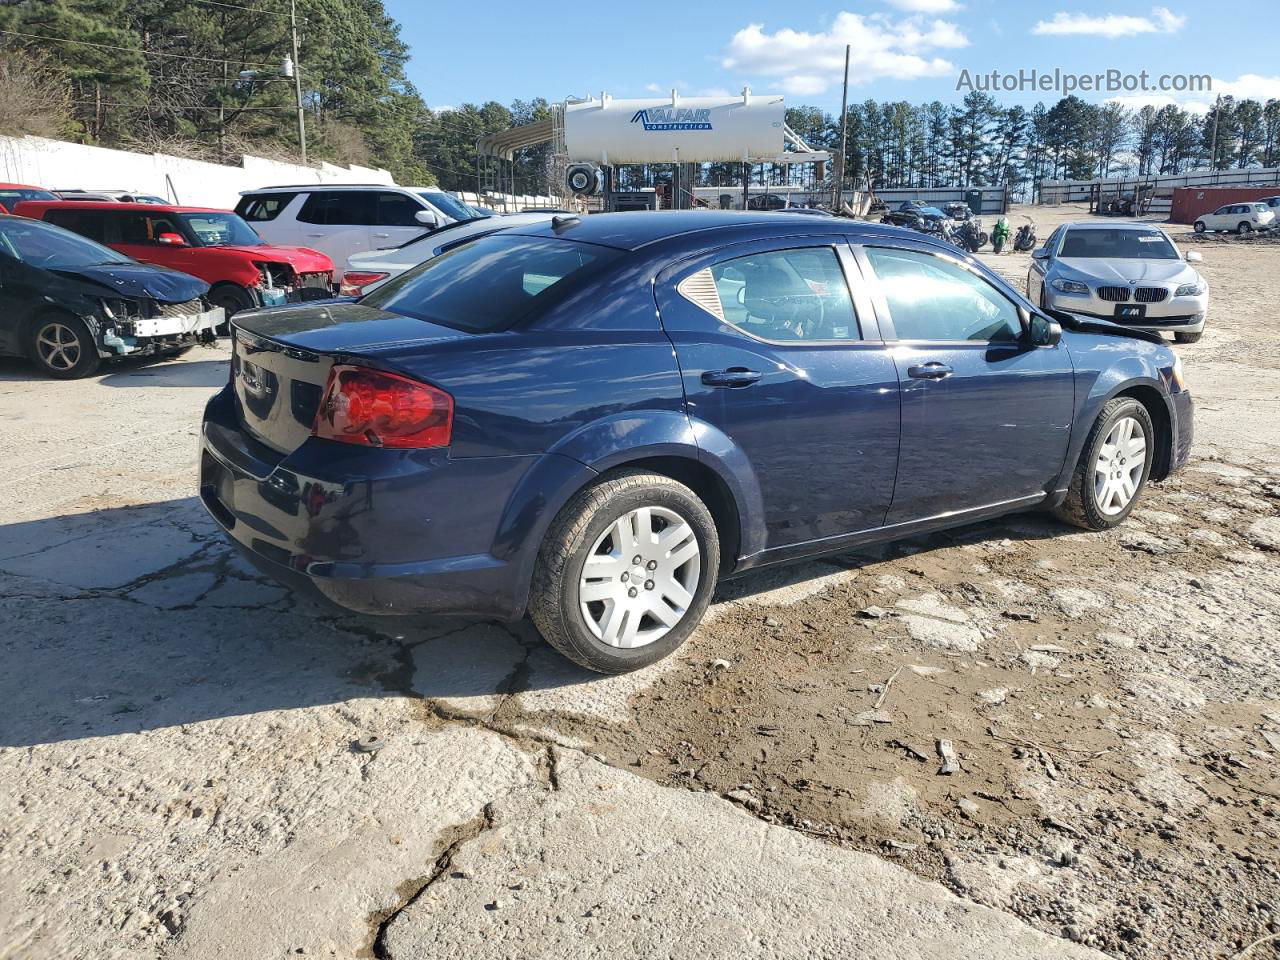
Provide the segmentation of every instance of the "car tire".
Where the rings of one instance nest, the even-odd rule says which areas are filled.
[[[1193,226],[1194,233],[1203,233],[1206,231],[1206,227],[1203,221],[1196,221]]]
[[[1175,342],[1181,344],[1192,344],[1198,342],[1202,336],[1202,332],[1175,332]]]
[[[31,360],[45,375],[59,379],[78,379],[92,375],[100,367],[101,360],[96,343],[83,320],[64,314],[47,314],[30,325],[28,353]]]
[[[720,563],[718,533],[707,506],[688,487],[664,475],[628,469],[608,476],[573,496],[553,520],[540,549],[532,581],[529,608],[532,621],[549,644],[573,662],[597,673],[615,674],[636,670],[662,659],[680,646],[701,620],[714,590]],[[677,567],[664,571],[658,564],[664,550],[655,543],[643,542],[637,547],[633,534],[643,534],[642,523],[650,523],[648,533],[681,537],[665,554],[690,555]],[[587,562],[590,557],[598,557],[597,576],[588,583]],[[651,613],[659,604],[667,612],[668,624]],[[628,570],[626,552],[642,558]],[[584,588],[605,599],[583,600]],[[652,578],[638,582],[637,570]],[[675,609],[667,599],[676,595]]]
[[[257,308],[258,304],[250,292],[244,288],[232,283],[223,283],[213,288],[208,295],[210,301],[214,306],[223,307],[227,321],[238,311]],[[226,333],[220,324],[218,333]]]
[[[1242,222],[1238,224],[1236,231],[1238,235],[1244,236],[1252,232],[1252,226],[1246,222]]]
[[[1124,521],[1139,500],[1149,476],[1155,449],[1156,432],[1149,412],[1140,402],[1130,397],[1118,397],[1106,403],[1090,430],[1073,474],[1065,499],[1054,511],[1058,518],[1072,525],[1096,531],[1109,529]],[[1143,445],[1142,462],[1135,479],[1131,438],[1141,428]],[[1097,477],[1102,474],[1104,487],[1100,491]],[[1103,473],[1104,463],[1115,471]],[[1126,440],[1125,423],[1132,425]],[[1104,449],[1111,445],[1113,454]],[[1127,476],[1127,485],[1121,482]]]

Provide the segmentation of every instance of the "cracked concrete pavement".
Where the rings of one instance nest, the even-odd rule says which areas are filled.
[[[718,795],[665,787],[606,764],[540,718],[568,714],[625,724],[633,695],[684,663],[690,652],[638,674],[606,679],[582,672],[542,644],[529,625],[352,617],[301,600],[260,577],[228,548],[191,494],[200,406],[226,375],[225,352],[214,347],[175,362],[116,366],[94,381],[42,382],[16,362],[0,362],[0,449],[8,465],[0,538],[0,854],[0,958],[270,957],[288,955],[343,957],[668,955],[1089,957],[1101,955],[1034,930],[1006,913],[967,902],[897,866],[760,821]],[[836,565],[816,564],[732,587],[725,601],[760,605],[810,596],[853,575]]]

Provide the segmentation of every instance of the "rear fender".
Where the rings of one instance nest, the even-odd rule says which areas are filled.
[[[553,448],[554,452],[571,457],[601,473],[638,461],[662,457],[681,457],[701,462],[717,475],[732,496],[739,520],[739,556],[750,556],[764,549],[763,502],[759,484],[748,458],[729,437],[713,425],[677,411],[622,412],[591,423],[565,438]]]

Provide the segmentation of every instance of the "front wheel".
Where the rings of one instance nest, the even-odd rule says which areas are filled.
[[[55,315],[37,320],[32,327],[28,347],[30,358],[46,375],[60,379],[77,379],[92,375],[98,368],[101,361],[96,344],[84,322],[76,317]]]
[[[1195,233],[1204,233],[1206,230],[1206,224],[1202,221],[1195,221],[1193,228]]]
[[[1108,402],[1091,428],[1073,475],[1065,501],[1054,511],[1059,518],[1074,525],[1097,531],[1111,528],[1122,522],[1133,509],[1149,476],[1156,434],[1150,414],[1141,403],[1131,397],[1119,397]]]
[[[540,550],[531,586],[530,615],[544,638],[563,655],[589,670],[612,674],[628,672],[656,662],[678,648],[699,623],[710,601],[720,564],[718,534],[708,508],[688,487],[666,476],[637,470],[614,474],[575,495],[554,519]]]
[[[1175,342],[1181,344],[1192,344],[1198,342],[1202,336],[1202,332],[1175,332]]]

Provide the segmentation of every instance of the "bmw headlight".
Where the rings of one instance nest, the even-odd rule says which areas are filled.
[[[1053,288],[1063,293],[1082,294],[1089,294],[1089,288],[1085,283],[1061,278],[1055,278],[1051,284]]]
[[[1197,280],[1196,282],[1184,284],[1177,287],[1174,294],[1175,297],[1188,296],[1200,296],[1205,292],[1206,288],[1203,280]]]

